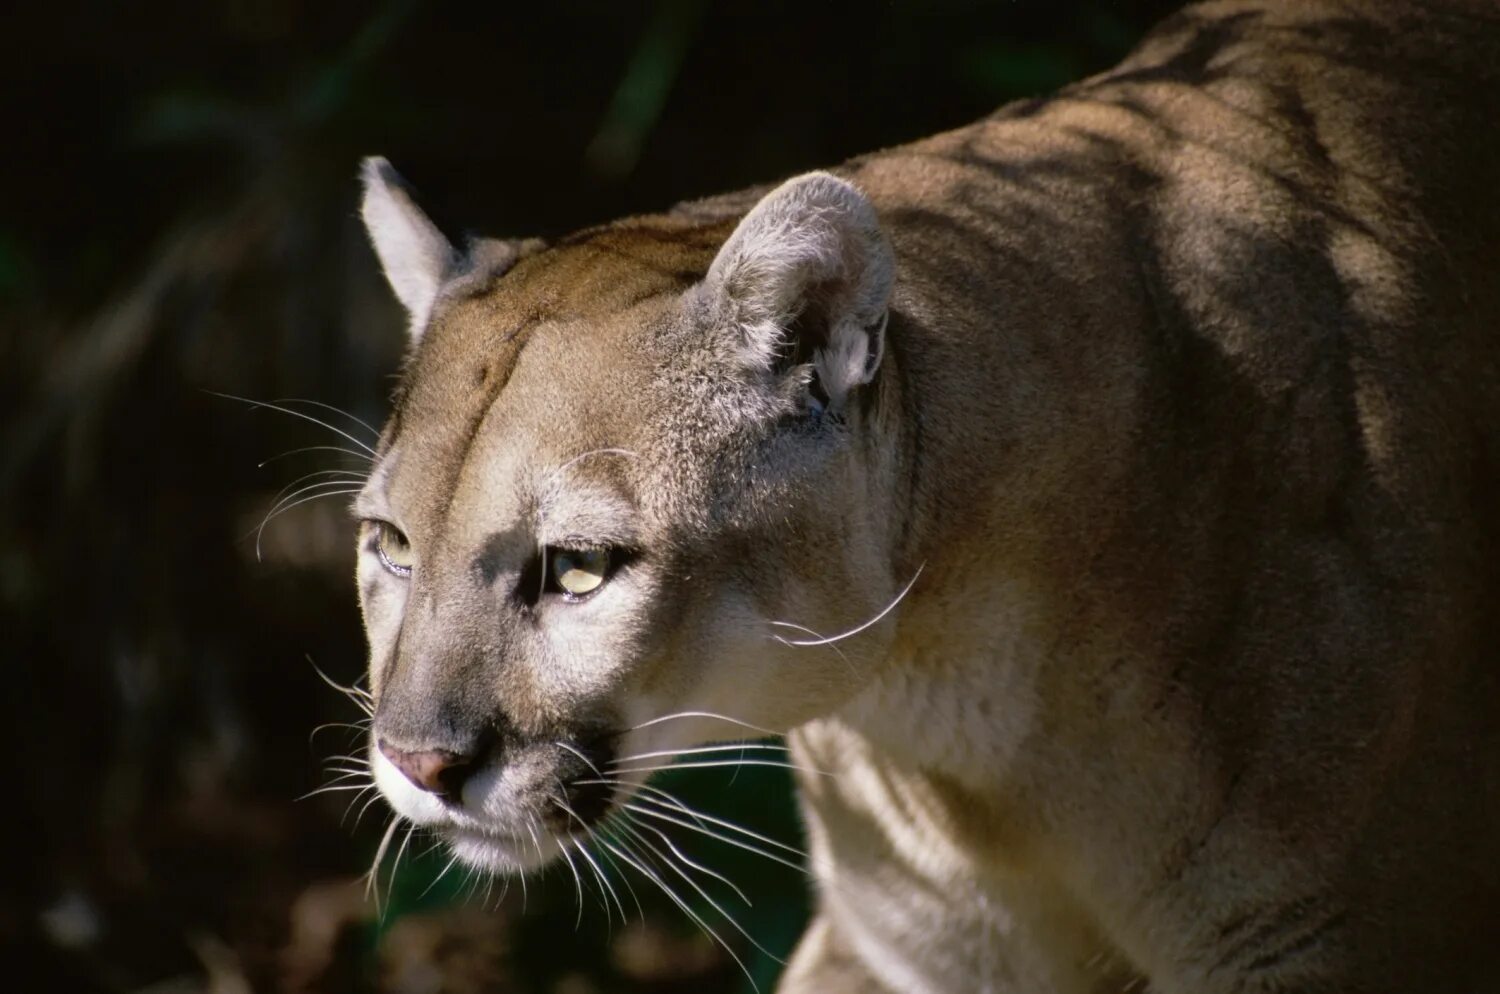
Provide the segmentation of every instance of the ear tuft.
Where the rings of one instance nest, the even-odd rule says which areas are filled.
[[[850,391],[872,380],[882,357],[887,309],[893,278],[893,258],[870,201],[851,184],[828,173],[814,172],[791,179],[765,196],[739,224],[711,265],[703,289],[720,322],[737,327],[751,361],[774,371],[788,360],[811,363],[817,380],[809,384],[809,407],[841,408]]]
[[[408,312],[413,342],[419,338],[427,323],[437,293],[455,266],[457,257],[450,243],[414,201],[406,184],[386,159],[373,155],[362,162],[364,190],[361,214],[371,241],[392,290]]]

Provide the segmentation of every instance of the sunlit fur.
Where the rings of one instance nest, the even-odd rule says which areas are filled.
[[[1500,985],[1500,676],[1500,433],[1500,204],[1500,20],[1480,3],[1235,2],[1188,9],[1114,71],[962,129],[763,189],[585,231],[552,245],[488,242],[454,252],[380,164],[367,168],[367,212],[381,260],[415,327],[398,399],[355,507],[363,525],[358,579],[370,645],[371,771],[396,815],[382,853],[397,860],[413,825],[447,840],[461,865],[512,875],[560,859],[579,888],[593,875],[619,918],[631,897],[605,881],[647,881],[734,950],[733,887],[673,848],[682,833],[709,832],[794,864],[801,858],[642,783],[660,765],[771,762],[797,767],[819,910],[782,983],[786,992],[1340,992],[1481,991]],[[531,586],[548,547],[628,550],[601,589],[574,602]],[[413,785],[373,745],[483,755],[476,772],[446,800]],[[381,566],[368,521],[387,521],[411,541],[411,576]],[[714,751],[716,742],[787,731],[793,751]],[[602,789],[613,818],[576,809]]]

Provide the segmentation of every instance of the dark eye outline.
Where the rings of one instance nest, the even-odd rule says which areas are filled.
[[[570,605],[580,604],[598,595],[618,574],[620,569],[635,559],[638,553],[626,547],[597,544],[578,543],[565,545],[549,545],[534,555],[520,576],[514,595],[518,602],[528,608],[535,608],[544,595],[551,595]],[[587,552],[603,552],[606,556],[602,582],[592,590],[584,594],[573,594],[561,588],[552,572],[557,553],[576,554]]]
[[[544,549],[542,558],[546,565],[544,577],[544,592],[558,595],[567,603],[574,604],[581,603],[598,594],[611,580],[619,561],[618,550],[612,547],[592,547],[548,546]],[[561,587],[560,580],[555,571],[555,564],[565,556],[582,556],[603,553],[604,558],[599,583],[591,589],[581,594],[568,591]]]
[[[370,520],[375,533],[373,541],[374,549],[381,564],[388,572],[402,579],[410,578],[414,566],[404,566],[393,561],[385,548],[385,540],[388,535],[392,535],[410,551],[411,543],[402,530],[390,523],[382,520]]]

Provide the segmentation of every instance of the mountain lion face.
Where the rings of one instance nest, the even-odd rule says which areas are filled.
[[[364,214],[391,284],[412,315],[412,354],[368,484],[359,497],[359,585],[369,641],[375,713],[370,754],[377,784],[399,815],[442,834],[465,862],[491,870],[526,868],[556,857],[681,749],[783,731],[846,700],[884,644],[878,624],[852,645],[818,644],[876,615],[898,590],[883,524],[870,510],[893,479],[880,447],[883,334],[892,263],[870,206],[852,186],[822,173],[795,180],[770,194],[737,227],[624,222],[550,249],[480,242],[462,260],[409,199],[388,164],[367,162]]]

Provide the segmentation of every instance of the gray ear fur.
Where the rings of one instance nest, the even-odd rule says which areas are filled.
[[[739,327],[751,360],[772,369],[787,351],[810,358],[830,407],[837,411],[852,390],[871,381],[883,356],[885,323],[893,276],[894,261],[871,204],[853,185],[828,173],[814,172],[791,179],[766,195],[743,219],[717,255],[704,282],[703,291],[720,320]],[[810,340],[788,341],[800,335]]]
[[[404,182],[385,158],[374,156],[365,159],[361,165],[364,188],[361,216],[390,286],[409,314],[411,336],[415,343],[426,326],[436,294],[456,265],[457,255],[449,242],[412,199]]]

